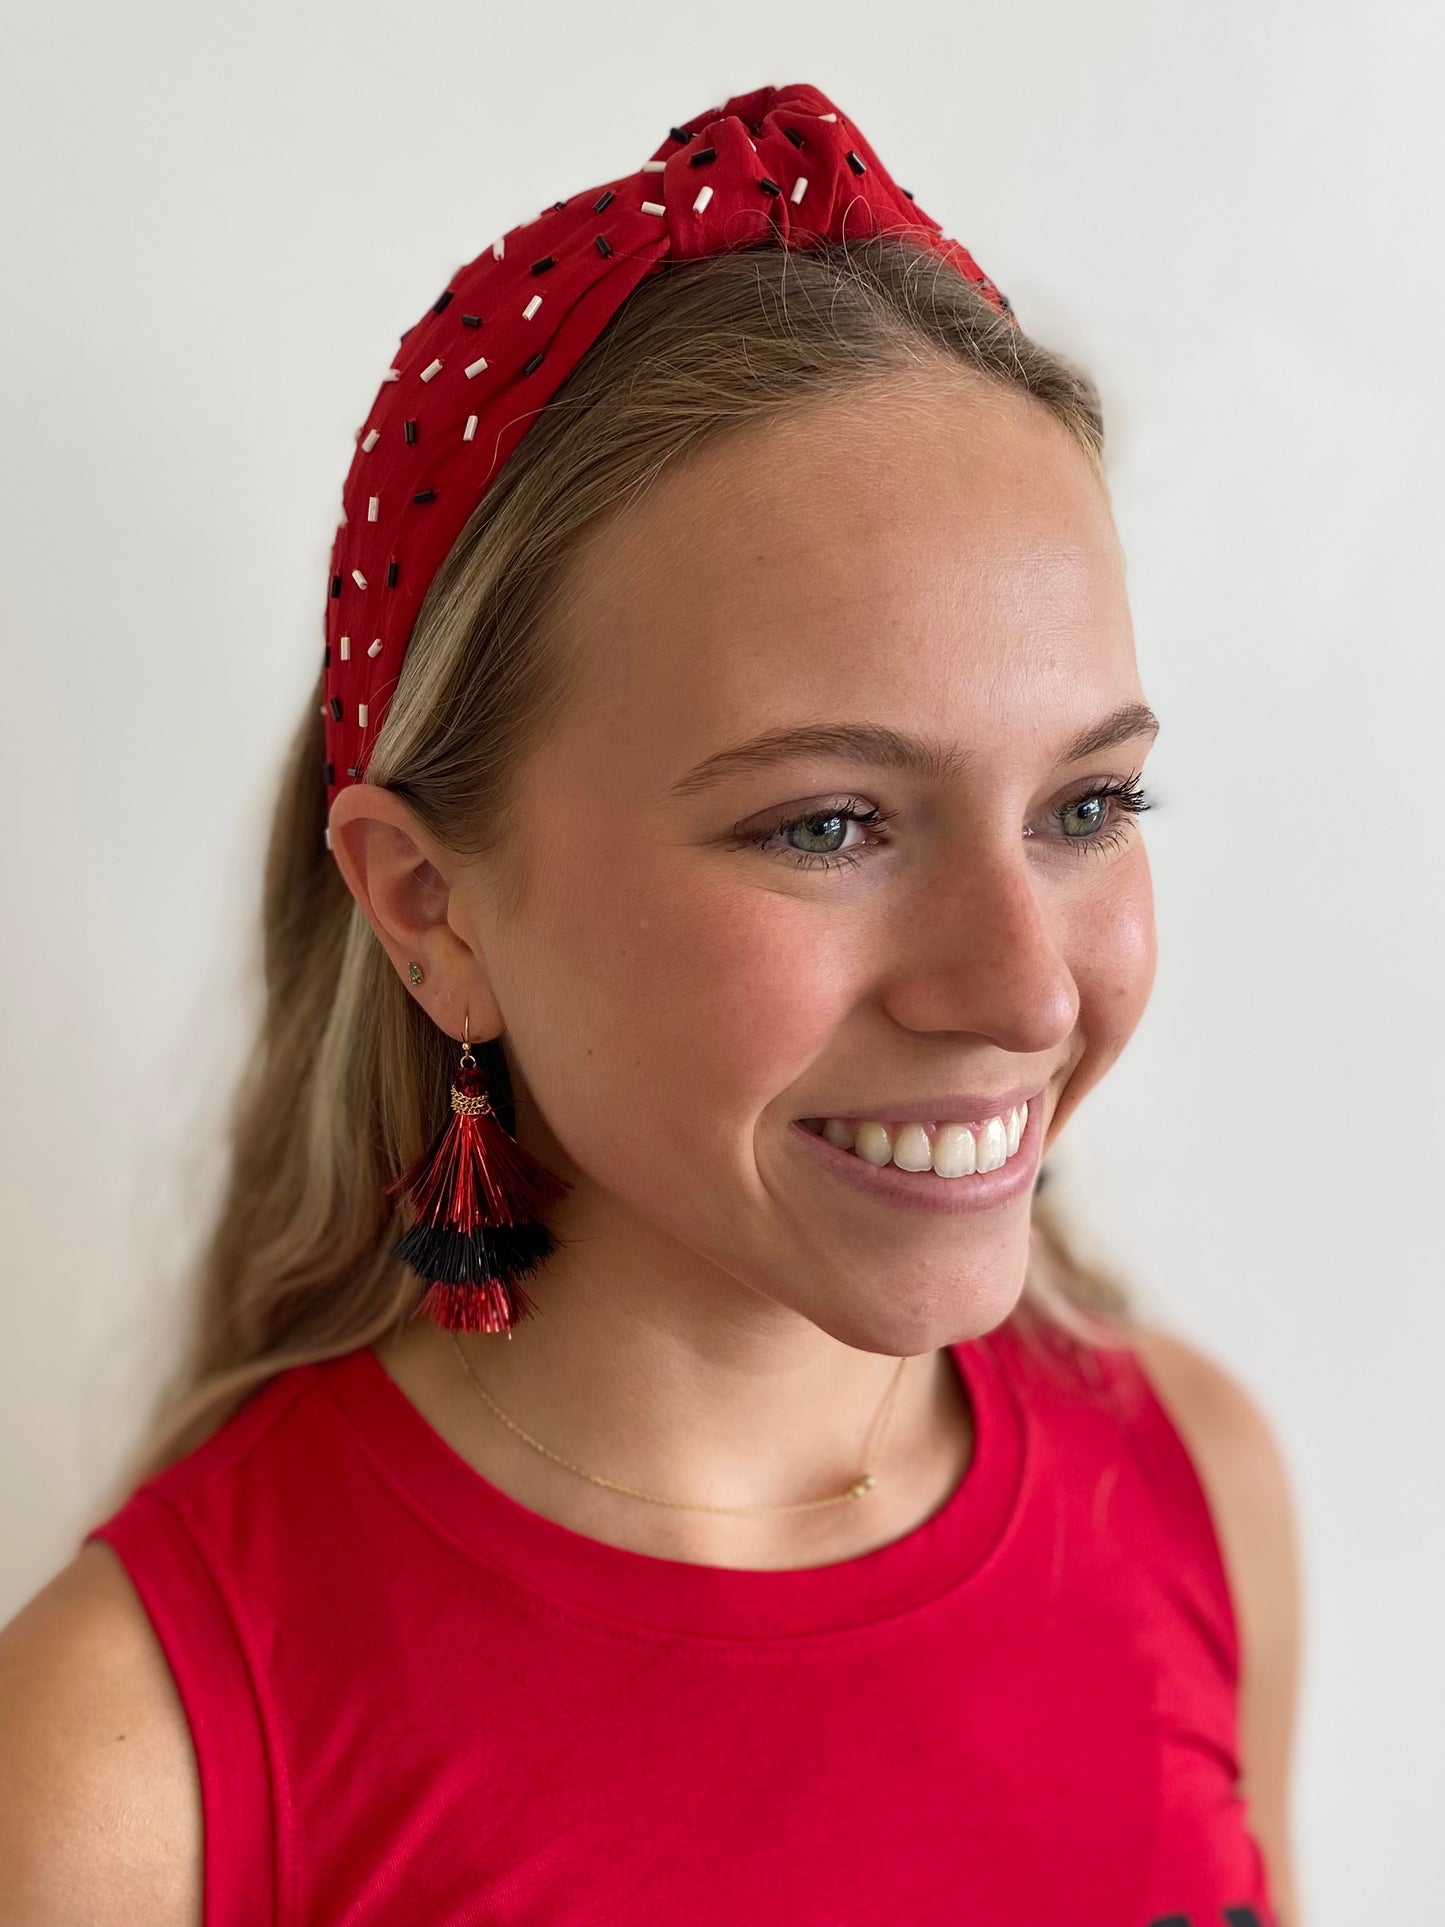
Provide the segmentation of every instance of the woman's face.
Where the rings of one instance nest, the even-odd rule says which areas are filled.
[[[645,1250],[648,1268],[788,1307],[850,1346],[910,1356],[992,1328],[1022,1291],[1036,1166],[1066,1118],[1119,1054],[1144,1009],[1156,970],[1150,870],[1138,822],[1114,800],[1084,800],[1139,774],[1151,737],[1136,717],[1116,741],[1079,756],[1070,746],[1129,705],[1142,705],[1119,549],[1103,491],[1068,434],[1039,405],[943,370],[918,373],[712,444],[595,532],[571,575],[561,617],[579,672],[565,716],[522,773],[524,903],[514,920],[494,918],[485,871],[463,881],[460,910],[491,993],[471,1009],[474,1036],[503,1028],[518,1099],[518,1135],[576,1187],[549,1222],[594,1264],[619,1272]],[[806,1133],[799,1120],[984,1119],[960,1099],[1037,1092],[1011,1195],[981,1210],[926,1210],[920,1186],[958,1198],[973,1178],[892,1174]],[[739,747],[801,729],[817,740],[775,756]]]

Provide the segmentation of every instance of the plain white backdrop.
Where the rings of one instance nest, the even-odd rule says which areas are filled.
[[[1148,769],[1161,968],[1144,1025],[1062,1139],[1052,1166],[1093,1251],[1122,1268],[1146,1308],[1216,1354],[1265,1403],[1291,1461],[1304,1541],[1308,1631],[1296,1809],[1307,1927],[1424,1919],[1445,1892],[1441,1491],[1442,829],[1445,669],[1440,83],[1445,42],[1428,0],[1212,0],[1211,6],[1039,0],[1027,10],[833,2],[748,11],[305,1],[30,5],[8,8],[0,273],[0,620],[3,624],[5,1269],[0,1277],[0,1620],[70,1557],[165,1365],[177,1324],[175,1273],[216,1183],[215,1127],[252,1017],[258,852],[282,745],[311,696],[322,644],[327,561],[353,438],[396,342],[458,265],[554,199],[637,166],[674,123],[759,85],[811,80],[860,123],[893,173],[1008,293],[1026,329],[1088,364],[1101,384],[1145,690],[1164,725]]]

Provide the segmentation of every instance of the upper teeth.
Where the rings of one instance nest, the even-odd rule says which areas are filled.
[[[854,1126],[843,1119],[829,1118],[823,1121],[822,1135],[835,1146],[853,1152],[875,1166],[891,1165],[914,1172],[930,1171],[947,1178],[993,1171],[1017,1151],[1029,1115],[1026,1103],[973,1127],[951,1122],[936,1125],[930,1138],[929,1127],[913,1121],[890,1128],[882,1122],[863,1121]]]

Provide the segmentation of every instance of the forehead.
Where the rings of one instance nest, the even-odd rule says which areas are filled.
[[[1069,433],[1035,401],[951,372],[910,375],[733,431],[681,460],[643,496],[593,530],[574,562],[558,612],[575,653],[574,693],[551,747],[575,769],[594,752],[616,773],[624,749],[636,772],[663,779],[724,742],[782,723],[850,718],[975,738],[981,729],[1068,733],[1137,689],[1122,562],[1104,490]]]

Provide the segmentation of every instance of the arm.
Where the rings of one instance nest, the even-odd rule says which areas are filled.
[[[1141,1330],[1133,1341],[1157,1394],[1178,1429],[1194,1461],[1213,1514],[1239,1625],[1241,1652],[1240,1725],[1243,1793],[1250,1805],[1253,1829],[1264,1853],[1281,1927],[1300,1927],[1291,1843],[1290,1770],[1299,1676],[1300,1610],[1297,1538],[1288,1477],[1277,1440],[1262,1413],[1242,1387],[1219,1366],[1180,1339],[1161,1331]]]
[[[170,1670],[139,1598],[110,1547],[89,1543],[0,1633],[0,1927],[197,1927],[201,1919],[201,1813],[198,1776],[190,1733]]]

